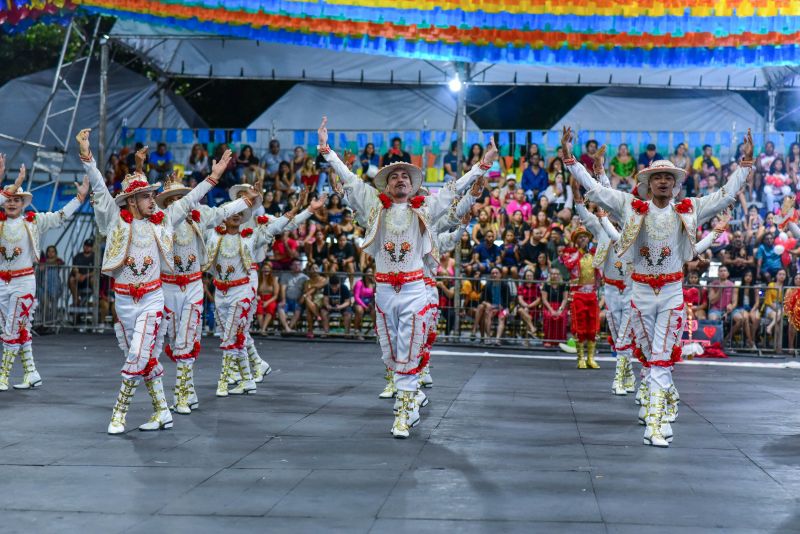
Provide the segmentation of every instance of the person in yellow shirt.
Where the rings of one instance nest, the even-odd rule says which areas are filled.
[[[694,160],[692,167],[695,171],[701,173],[703,176],[720,171],[721,167],[720,160],[713,155],[711,145],[707,144],[703,146],[703,153]]]

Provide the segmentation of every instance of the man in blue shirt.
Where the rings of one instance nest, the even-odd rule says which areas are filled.
[[[656,151],[656,146],[653,144],[647,144],[646,151],[640,154],[638,160],[638,166],[639,170],[649,167],[651,163],[655,161],[664,159],[664,157]]]
[[[450,152],[444,156],[443,162],[444,176],[444,181],[447,182],[458,178],[461,176],[458,172],[458,163],[457,142],[452,142]]]
[[[172,171],[174,158],[170,151],[167,150],[167,145],[162,142],[158,143],[156,152],[150,154],[149,162],[150,166],[150,172],[149,177],[152,182],[161,181],[165,180]]]
[[[528,199],[531,203],[535,203],[538,198],[540,193],[544,191],[548,186],[548,176],[546,171],[539,165],[539,154],[533,154],[528,162],[528,166],[523,173],[521,183],[521,187],[525,192]]]
[[[772,279],[780,268],[782,267],[781,254],[776,253],[774,245],[775,236],[771,233],[766,233],[763,242],[759,247],[756,254],[757,266],[756,278],[759,279],[766,273]]]
[[[494,243],[495,236],[493,230],[488,230],[485,234],[485,241],[480,243],[473,249],[472,262],[473,267],[483,273],[489,272],[498,261],[501,250],[499,246]]]

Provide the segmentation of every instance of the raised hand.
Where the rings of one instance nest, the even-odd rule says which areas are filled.
[[[325,206],[328,197],[327,192],[316,199],[311,201],[309,205],[309,211],[316,211],[320,209]]]
[[[494,140],[493,135],[490,139],[489,144],[483,157],[484,164],[489,165],[493,164],[495,160],[497,160],[499,156],[499,152]]]
[[[604,169],[604,158],[607,148],[608,147],[604,144],[597,150],[593,156],[593,170],[596,175],[600,175]]]
[[[310,188],[306,187],[301,191],[299,199],[297,203],[298,208],[303,207],[306,205],[309,195]]]
[[[12,194],[16,192],[22,185],[26,177],[26,167],[23,163],[20,167],[19,173],[15,181],[9,188],[9,192]]]
[[[78,144],[81,156],[88,157],[90,153],[89,136],[91,129],[88,128],[80,130],[76,136],[76,140]]]
[[[582,196],[580,192],[580,187],[576,179],[570,179],[570,187],[572,188],[574,203],[582,203],[583,201]]]
[[[224,152],[219,161],[214,160],[212,166],[212,170],[211,175],[214,181],[218,181],[227,168],[229,164],[232,157],[232,151],[229,149]]]
[[[563,126],[562,130],[561,143],[565,159],[571,158],[572,154],[572,145],[573,133],[571,127]]]
[[[751,131],[748,127],[747,133],[743,141],[742,154],[742,158],[746,160],[752,160],[754,151],[754,145],[752,137]]]
[[[327,120],[327,116],[323,116],[321,124],[318,130],[318,140],[319,146],[323,147],[327,146],[328,142]]]
[[[76,182],[75,185],[77,189],[77,193],[76,196],[80,203],[83,203],[86,199],[88,194],[89,188],[89,179],[87,175],[84,175],[82,182],[80,184]]]
[[[147,159],[148,147],[149,146],[145,146],[139,150],[135,154],[135,171],[138,173],[143,173],[144,165]]]

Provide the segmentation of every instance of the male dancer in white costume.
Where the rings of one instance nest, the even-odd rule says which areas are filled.
[[[32,194],[20,189],[26,173],[24,164],[14,184],[5,188],[0,195],[0,202],[5,210],[0,213],[0,319],[2,326],[3,356],[0,365],[0,391],[8,390],[10,372],[17,354],[21,357],[24,373],[22,382],[14,385],[14,389],[29,389],[42,386],[42,380],[34,363],[30,327],[36,307],[36,281],[33,269],[39,260],[40,240],[42,234],[65,223],[87,198],[89,185],[88,178],[84,177],[83,184],[77,185],[77,196],[69,201],[62,210],[55,212],[23,212],[32,202]],[[4,172],[5,159],[0,160],[0,178]]]
[[[320,152],[333,167],[343,184],[350,202],[357,211],[366,215],[367,224],[363,249],[376,260],[376,327],[385,365],[393,371],[400,407],[390,431],[396,438],[407,438],[411,427],[419,422],[419,413],[415,398],[418,387],[418,374],[428,361],[423,347],[429,326],[425,320],[429,301],[423,278],[423,263],[425,256],[431,255],[436,259],[438,255],[431,233],[434,223],[451,205],[458,187],[466,188],[479,176],[487,171],[498,154],[493,141],[484,156],[484,160],[456,182],[449,183],[435,196],[424,197],[416,196],[422,181],[422,170],[408,163],[395,163],[382,168],[375,177],[376,190],[361,181],[338,157],[327,145],[327,121],[325,117],[318,131]]]
[[[634,354],[651,370],[648,378],[649,394],[644,444],[662,447],[669,447],[668,435],[673,432],[665,416],[667,393],[673,385],[671,369],[680,356],[680,342],[686,321],[681,283],[683,263],[695,257],[695,229],[733,203],[752,166],[752,140],[750,134],[745,138],[741,165],[718,192],[701,198],[687,198],[675,204],[674,198],[680,191],[685,172],[666,160],[656,161],[637,175],[639,197],[650,200],[639,200],[633,195],[603,186],[592,178],[586,170],[572,155],[572,130],[565,127],[561,138],[567,168],[587,191],[586,196],[623,222],[624,226],[617,244],[618,254],[623,255],[633,245],[634,259],[633,286],[631,300],[631,317],[635,345]]]

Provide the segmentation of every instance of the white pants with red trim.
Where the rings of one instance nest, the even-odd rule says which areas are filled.
[[[631,322],[636,347],[641,350],[649,368],[649,384],[664,389],[669,388],[673,383],[671,371],[672,367],[674,346],[680,353],[680,342],[685,325],[685,312],[682,288],[682,283],[678,281],[664,286],[658,294],[647,284],[633,282],[631,301]]]
[[[198,354],[200,346],[200,327],[203,309],[203,287],[201,279],[190,283],[182,290],[178,284],[164,283],[163,288],[165,307],[163,330],[166,344],[165,348],[167,353],[173,361],[185,361],[193,364]]]
[[[428,313],[430,309],[429,293],[423,280],[403,284],[397,293],[391,285],[382,283],[377,284],[376,293],[376,331],[383,355],[383,361],[387,368],[393,371],[398,379],[397,375],[416,375],[427,361],[428,355],[423,346],[428,334]],[[400,380],[396,387],[402,390],[416,390],[416,380]]]
[[[251,304],[247,324],[245,330],[246,341],[245,343],[249,350],[257,352],[255,349],[255,344],[250,333],[251,326],[253,322],[257,308],[257,292],[259,280],[258,277],[258,271],[251,268],[249,272],[251,295]]]
[[[439,295],[436,286],[426,285],[426,290],[428,294],[429,309],[427,314],[426,321],[428,325],[428,335],[426,336],[425,345],[426,349],[430,350],[435,340],[434,337],[436,335],[439,312],[438,304],[439,302]]]
[[[243,285],[232,287],[225,292],[218,289],[215,293],[215,306],[221,322],[221,333],[220,346],[224,352],[232,354],[238,359],[247,360],[246,343],[246,331],[248,323],[248,319],[253,302],[253,292],[249,283]]]
[[[36,292],[36,283],[34,274],[13,278],[7,283],[0,281],[0,318],[2,322],[2,338],[5,349],[9,350],[18,351],[23,344],[31,340],[30,328],[37,303],[35,296]]]
[[[604,299],[607,311],[606,318],[617,356],[630,358],[632,354],[632,347],[630,319],[631,315],[631,299],[632,289],[629,283],[622,292],[616,287],[609,284],[604,285]]]
[[[117,316],[115,327],[118,343],[126,356],[126,360],[121,372],[123,378],[143,378],[147,381],[160,377],[163,373],[163,367],[159,361],[159,352],[155,350],[160,337],[160,331],[164,307],[164,295],[160,288],[145,294],[137,303],[130,295],[115,294],[115,308]]]

